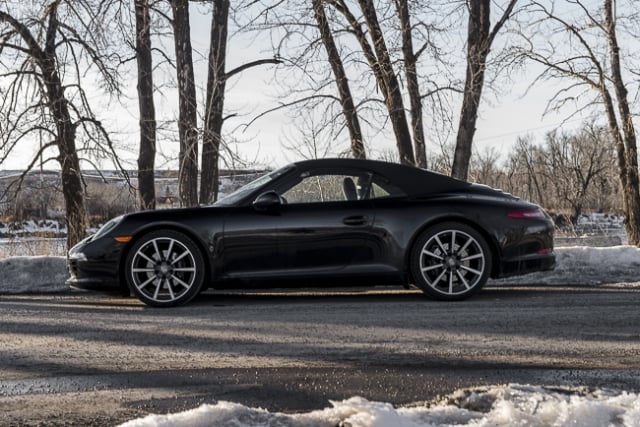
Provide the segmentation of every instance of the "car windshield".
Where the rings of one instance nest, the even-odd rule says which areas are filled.
[[[293,168],[289,165],[262,176],[220,199],[213,204],[215,206],[233,206],[255,190],[264,186]]]

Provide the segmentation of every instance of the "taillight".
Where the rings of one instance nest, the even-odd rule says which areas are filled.
[[[525,210],[510,212],[507,214],[510,218],[521,219],[545,219],[546,217],[544,212],[540,209],[532,209],[528,210]]]

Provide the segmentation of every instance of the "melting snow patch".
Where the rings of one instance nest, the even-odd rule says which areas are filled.
[[[69,276],[66,266],[66,259],[62,257],[34,256],[25,256],[23,257],[13,257],[0,259],[0,293],[10,294],[21,293],[53,292],[68,291],[69,287],[64,283]]]
[[[236,403],[220,402],[214,405],[203,405],[198,408],[181,413],[165,415],[152,415],[125,423],[121,427],[179,427],[183,426],[206,427],[408,427],[457,426],[506,426],[523,425],[535,427],[556,427],[572,426],[591,427],[614,426],[640,426],[640,396],[632,393],[600,390],[591,392],[569,389],[550,389],[532,386],[510,385],[472,390],[458,391],[442,402],[428,406],[397,408],[388,403],[374,402],[358,397],[331,403],[332,407],[303,414],[272,413],[262,409],[249,408]]]
[[[517,284],[546,285],[593,285],[617,283],[632,283],[640,281],[640,248],[634,246],[594,247],[579,246],[575,247],[564,247],[555,249],[556,259],[556,267],[554,271],[532,273],[527,275],[492,281],[489,284],[496,285],[502,284],[511,285]]]

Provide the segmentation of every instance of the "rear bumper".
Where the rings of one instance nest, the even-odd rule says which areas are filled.
[[[500,265],[500,270],[492,277],[499,278],[521,275],[533,272],[554,270],[556,263],[556,258],[554,253],[550,253],[542,255],[536,254],[523,256],[513,260],[503,261]]]

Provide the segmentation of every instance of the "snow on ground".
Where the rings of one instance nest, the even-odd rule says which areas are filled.
[[[528,275],[490,281],[488,285],[590,285],[613,284],[635,284],[640,282],[640,248],[630,246],[598,247],[588,247],[578,246],[556,248],[557,265],[554,271],[534,273]],[[68,276],[64,257],[27,256],[0,258],[0,294],[36,293],[41,292],[62,292],[70,290],[64,283]]]
[[[554,271],[533,273],[526,275],[492,281],[491,284],[528,285],[595,285],[619,283],[635,283],[640,282],[640,248],[632,246],[595,247],[579,246],[573,247],[561,247],[555,249],[556,257],[556,267]]]
[[[203,405],[198,408],[181,413],[164,415],[152,415],[125,423],[120,427],[177,427],[181,426],[204,427],[332,427],[339,426],[364,427],[501,426],[576,426],[587,427],[618,426],[640,426],[640,395],[624,392],[620,393],[601,391],[586,393],[580,390],[552,389],[530,386],[510,385],[456,392],[440,404],[402,408],[395,408],[389,403],[373,402],[357,397],[338,402],[331,402],[332,407],[301,414],[271,413],[263,409],[246,407],[239,404],[221,401],[213,405]]]
[[[0,294],[36,293],[41,292],[57,292],[66,291],[70,288],[65,285],[65,281],[69,276],[66,266],[66,260],[64,257],[42,256],[18,256],[0,259]]]
[[[0,222],[0,235],[22,235],[20,234],[28,235],[36,233],[66,234],[67,231],[64,223],[65,222],[51,219],[46,219],[42,220],[31,220],[8,222]]]

